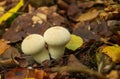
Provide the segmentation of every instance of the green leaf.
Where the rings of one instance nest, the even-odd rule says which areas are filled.
[[[20,1],[16,6],[12,8],[1,17],[0,18],[0,24],[4,21],[5,21],[9,18],[16,12],[24,5],[24,0],[20,0]]]
[[[67,48],[74,51],[83,45],[83,39],[79,36],[72,34],[71,35],[71,39],[67,45],[66,44],[66,48]]]

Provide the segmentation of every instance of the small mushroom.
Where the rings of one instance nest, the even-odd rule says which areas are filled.
[[[42,36],[38,34],[32,34],[28,36],[23,40],[23,41],[21,45],[21,48],[24,54],[29,55],[31,55],[36,62],[40,63],[46,60],[49,60],[50,59],[48,50],[47,50],[45,46],[45,42]]]
[[[52,27],[46,30],[44,34],[44,39],[48,46],[48,49],[50,54],[53,59],[59,59],[63,56],[65,48],[65,46],[70,40],[70,36],[71,38],[69,31],[63,27],[61,26],[55,26],[53,27]]]

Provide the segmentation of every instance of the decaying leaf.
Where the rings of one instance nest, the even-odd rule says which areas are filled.
[[[99,12],[100,11],[95,10],[92,10],[88,11],[88,12],[81,15],[76,18],[76,21],[83,21],[81,22],[85,21],[89,21],[94,19],[98,16]]]
[[[36,69],[30,68],[31,69],[27,68],[15,68],[9,71],[10,72],[5,73],[5,79],[46,79],[44,78],[48,79],[47,76],[48,78],[48,74],[43,70]]]
[[[8,49],[10,46],[4,41],[0,40],[0,56],[3,52],[4,54],[4,50],[5,52],[7,48]]]
[[[83,37],[81,38],[85,41],[84,42],[88,41],[92,39],[96,40],[100,40],[100,36],[94,33],[90,30],[88,29],[91,28],[89,23],[86,23],[84,24],[79,23],[74,26],[76,27],[78,27],[73,30],[73,34],[77,35],[81,37]]]
[[[28,63],[27,58],[21,57],[19,52],[18,49],[17,49],[13,47],[9,47],[6,51],[3,51],[5,52],[0,55],[0,65],[6,67],[12,67],[15,66],[13,67],[17,66],[24,67],[28,66]],[[31,59],[30,61],[32,62]],[[29,62],[29,64],[30,64],[30,63]]]
[[[44,78],[48,79],[48,75],[45,71],[41,70],[35,69],[35,72],[34,70],[36,77],[36,79],[46,79]]]
[[[118,63],[120,62],[120,46],[116,44],[112,46],[107,46],[103,48],[102,52],[109,56],[112,60],[113,62]]]
[[[35,7],[36,7],[36,8],[41,6],[50,5],[54,4],[54,0],[29,0],[30,4]]]
[[[68,64],[66,65],[74,67],[79,67],[87,69],[88,67],[84,65],[72,54],[71,54],[68,59]]]
[[[24,79],[27,75],[29,71],[28,69],[24,68],[15,68],[11,70],[6,73],[5,74],[5,79]],[[34,73],[33,71],[32,73]]]
[[[27,36],[27,35],[32,34],[34,33],[43,35],[44,31],[50,27],[50,26],[55,25],[60,25],[65,24],[65,18],[60,15],[56,12],[56,6],[53,6],[49,7],[41,7],[39,8],[35,11],[31,13],[26,13],[22,15],[19,15],[12,23],[10,28],[4,33],[2,38],[13,43],[14,41],[14,43],[18,41],[20,41]]]
[[[79,36],[72,34],[71,35],[71,39],[67,45],[66,46],[67,48],[74,51],[83,45],[83,39]]]
[[[105,46],[100,46],[102,47],[99,47],[97,52],[96,53],[96,61],[98,68],[98,72],[101,73],[108,73],[110,70],[111,72],[111,70],[114,66],[115,65],[111,60],[111,58],[106,55],[105,54],[101,52],[104,47]]]
[[[4,52],[4,53],[0,55],[0,60],[1,58],[5,59],[17,57],[21,56],[20,55],[20,54],[16,48],[14,47],[10,47],[5,51]]]
[[[9,18],[16,12],[24,5],[24,0],[20,0],[20,1],[16,6],[11,9],[0,18],[0,24],[4,21],[5,21]]]

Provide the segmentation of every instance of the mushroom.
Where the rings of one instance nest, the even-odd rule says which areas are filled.
[[[61,26],[56,26],[52,27],[46,30],[44,34],[44,39],[48,46],[48,49],[51,56],[51,58],[55,59],[59,59],[63,56],[65,48],[65,46],[70,40],[70,36],[71,38],[69,31],[63,27]]]
[[[50,59],[48,50],[47,50],[45,46],[45,42],[42,36],[38,34],[32,34],[28,36],[23,40],[23,41],[21,45],[21,48],[24,54],[29,55],[31,55],[35,61],[39,63],[43,62],[43,61],[48,59],[49,60]]]

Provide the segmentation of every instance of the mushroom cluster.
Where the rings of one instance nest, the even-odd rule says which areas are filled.
[[[50,60],[50,57],[57,60],[61,58],[64,54],[65,46],[70,40],[71,36],[70,38],[70,34],[68,30],[63,27],[59,26],[55,26],[53,27],[52,27],[46,30],[43,36],[42,36],[38,34],[32,34],[26,37],[23,41],[21,45],[21,48],[24,54],[29,55],[31,55],[36,62],[39,63],[40,63],[46,60]],[[47,50],[46,45],[47,43],[48,48]]]

